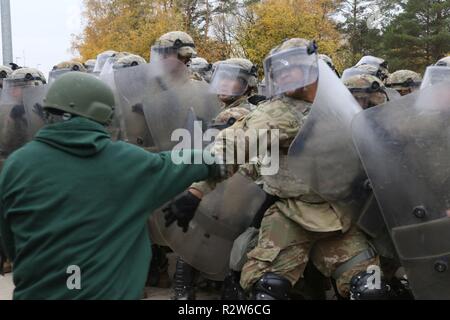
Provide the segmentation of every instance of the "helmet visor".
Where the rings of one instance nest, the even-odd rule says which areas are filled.
[[[252,75],[245,70],[237,66],[224,64],[219,64],[216,69],[211,80],[210,91],[215,94],[219,95],[230,96],[243,96],[248,89],[248,83],[249,79]]]
[[[98,55],[95,66],[93,72],[98,73],[100,73],[108,59],[114,55],[114,53],[103,53],[99,55]]]
[[[290,92],[303,88],[312,84],[318,80],[318,58],[316,53],[309,54],[307,48],[293,48],[272,55],[266,58],[264,65],[266,77],[266,85],[268,97],[271,97]]]
[[[421,89],[423,89],[437,84],[442,82],[446,82],[450,81],[450,67],[435,66],[431,66],[427,68],[424,78],[422,82]]]
[[[374,66],[378,68],[380,67],[387,68],[388,66],[386,61],[380,58],[375,57],[371,56],[364,56],[356,65],[356,66],[365,65],[365,64]]]

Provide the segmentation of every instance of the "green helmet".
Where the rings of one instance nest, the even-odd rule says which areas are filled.
[[[104,83],[93,76],[86,73],[76,72],[71,72],[62,76],[52,84],[47,93],[44,103],[44,109],[53,114],[62,114],[66,113],[83,117],[100,123],[106,125],[111,122],[114,112],[115,101],[113,91]]]

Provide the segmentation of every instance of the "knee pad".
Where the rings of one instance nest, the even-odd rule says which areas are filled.
[[[273,273],[266,273],[254,286],[254,296],[255,300],[289,300],[290,294],[292,287],[290,281],[283,277]]]

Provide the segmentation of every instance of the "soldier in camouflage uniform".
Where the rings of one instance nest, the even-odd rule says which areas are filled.
[[[363,109],[367,109],[372,107],[386,103],[388,99],[383,82],[378,78],[374,76],[365,74],[355,76],[351,77],[344,81],[345,86],[349,89],[352,94],[359,103]]]
[[[391,88],[399,92],[403,96],[412,93],[417,90],[419,90],[422,82],[422,78],[420,74],[409,70],[400,70],[395,72],[390,75],[386,82],[386,87]]]
[[[222,103],[222,112],[213,120],[212,127],[221,130],[229,127],[242,118],[250,113],[256,107],[247,100],[256,87],[257,83],[257,70],[253,63],[246,59],[238,59],[236,58],[223,61],[216,65],[215,71],[211,80],[211,91],[218,95]],[[174,300],[191,300],[195,299],[195,281],[197,277],[197,271],[179,257],[177,261],[176,271],[174,277]],[[207,193],[213,190],[216,186],[212,181],[196,183],[192,186],[191,191],[199,190],[203,193]]]
[[[193,58],[197,55],[195,44],[193,38],[187,33],[180,31],[173,31],[163,35],[157,40],[152,48],[150,61],[153,62],[160,61],[163,59],[176,59],[188,66]],[[189,78],[196,81],[203,81],[202,76],[198,73],[191,69],[188,69],[190,73]]]
[[[198,73],[188,68],[188,75],[178,73],[184,72],[184,68],[179,67],[182,65],[188,66],[191,61],[197,54],[193,38],[187,33],[180,31],[172,31],[161,36],[154,44],[151,49],[151,53],[150,62],[164,65],[167,69],[163,76],[160,77],[161,81],[149,88],[149,96],[155,95],[163,91],[167,90],[172,87],[172,82],[185,81],[185,80],[203,82],[203,78]],[[168,272],[168,260],[166,256],[169,249],[158,245],[152,245],[153,257],[149,273],[148,285],[158,287],[170,287],[170,282]],[[192,267],[180,261],[178,269],[182,268],[186,265],[187,271],[181,271],[185,274],[191,272]],[[175,276],[175,282],[177,282],[177,276]]]
[[[364,234],[351,223],[351,217],[336,204],[325,201],[308,186],[303,184],[290,173],[287,167],[287,151],[308,117],[316,94],[318,80],[317,57],[317,47],[309,41],[302,39],[290,39],[271,51],[270,55],[266,61],[266,77],[268,77],[273,99],[259,105],[257,109],[220,134],[213,149],[216,155],[223,155],[226,149],[236,147],[235,142],[226,140],[228,130],[275,129],[280,130],[280,168],[278,174],[271,176],[260,174],[259,166],[242,166],[241,171],[256,180],[262,179],[265,191],[278,199],[266,212],[260,228],[258,244],[248,255],[248,261],[242,269],[241,284],[244,289],[253,293],[253,298],[258,300],[289,299],[291,289],[303,275],[306,265],[310,259],[325,276],[334,278],[339,292],[343,297],[349,297],[353,289],[364,287],[368,275],[367,268],[372,265],[378,265],[378,257],[371,249]],[[182,214],[177,211],[178,223],[182,225],[189,221],[190,214]],[[190,191],[199,199],[204,195],[201,190]],[[185,201],[195,208],[195,200]],[[297,57],[291,56],[298,51]],[[379,294],[372,291],[369,295]]]

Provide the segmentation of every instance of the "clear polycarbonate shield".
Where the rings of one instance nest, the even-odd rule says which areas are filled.
[[[309,54],[307,48],[293,48],[273,54],[266,59],[264,64],[266,79],[266,85],[268,96],[272,97],[297,90],[308,86],[316,82],[318,78],[318,58],[316,53]]]
[[[359,68],[353,67],[345,70],[342,75],[341,80],[344,82],[353,77],[356,76],[365,74],[370,75],[377,77],[379,77],[378,72],[379,70],[376,68],[371,66],[369,67],[363,68]]]
[[[377,57],[371,56],[365,56],[361,58],[361,60],[355,65],[357,66],[366,65],[371,65],[377,67],[384,66],[385,68],[384,64],[386,63],[385,60],[382,59]]]
[[[151,221],[152,239],[163,245],[167,245],[186,262],[201,272],[210,280],[223,281],[229,270],[229,264],[232,247],[234,242],[251,224],[256,214],[265,200],[265,193],[252,181],[239,174],[237,174],[230,179],[221,184],[211,193],[204,198],[192,222],[187,233],[183,233],[181,229],[175,224],[168,228],[165,227],[164,213],[160,210],[152,216]]]
[[[422,82],[421,89],[424,89],[442,82],[450,82],[450,67],[438,66],[431,66],[426,69],[426,70],[423,81]]]
[[[0,154],[2,157],[6,157],[27,143],[30,139],[29,132],[29,115],[24,105],[23,96],[25,87],[21,86],[18,81],[5,81],[4,87],[2,91],[2,95],[0,99]]]
[[[225,96],[242,96],[248,89],[248,85],[249,79],[251,75],[245,70],[239,67],[234,65],[226,64],[223,63],[218,65],[215,71],[211,80],[210,91],[215,94]]]
[[[114,64],[117,60],[115,57],[111,57],[107,59],[99,75],[99,80],[100,78],[103,82],[104,81],[108,79],[111,79],[111,74],[113,74],[114,70]]]
[[[389,101],[394,101],[392,100],[400,99],[402,97],[400,93],[396,90],[391,88],[384,88],[385,91]]]
[[[351,122],[355,115],[362,111],[361,107],[337,76],[323,61],[319,61],[319,82],[316,97],[307,120],[290,147],[289,154],[289,168],[301,181],[309,186],[327,201],[339,201],[349,198],[357,187],[359,189],[364,180],[364,172],[359,158],[352,141]]]
[[[111,86],[112,84],[115,88],[117,106],[120,110],[123,133],[123,140],[141,147],[153,147],[154,145],[150,132],[145,120],[143,104],[144,97],[148,94],[154,81],[157,77],[159,71],[153,65],[147,64],[126,68],[118,69],[107,75],[111,76],[103,79]]]
[[[450,145],[450,84],[441,83],[406,96],[401,99],[390,102],[383,107],[371,109],[359,114],[353,121],[353,137],[386,223],[402,264],[406,271],[414,296],[418,299],[450,299],[450,192],[450,167],[449,163]]]
[[[44,111],[43,107],[45,98],[48,90],[51,84],[47,85],[32,87],[24,88],[23,95],[23,100],[25,109],[28,116],[29,122],[28,129],[28,133],[30,137],[34,137],[39,130],[46,125],[47,121],[47,117]]]
[[[106,51],[106,52],[99,54],[97,57],[96,63],[93,71],[94,73],[98,73],[99,74],[102,70],[105,64],[109,58],[114,56],[117,53],[114,51]]]
[[[220,102],[215,94],[210,93],[208,84],[201,82],[188,80],[181,82],[166,81],[163,76],[159,81],[155,81],[153,88],[152,93],[147,96],[143,103],[146,120],[153,139],[158,150],[165,151],[171,150],[181,142],[187,147],[202,146],[202,134],[207,129],[209,124],[220,113]],[[194,130],[196,121],[198,122],[199,131],[197,136]],[[187,130],[189,137],[183,137],[181,130]],[[183,138],[188,140],[180,141]]]
[[[58,70],[54,70],[50,71],[49,75],[49,79],[48,84],[52,84],[58,79],[62,76],[70,72],[74,72],[73,70],[67,69],[60,69]]]

